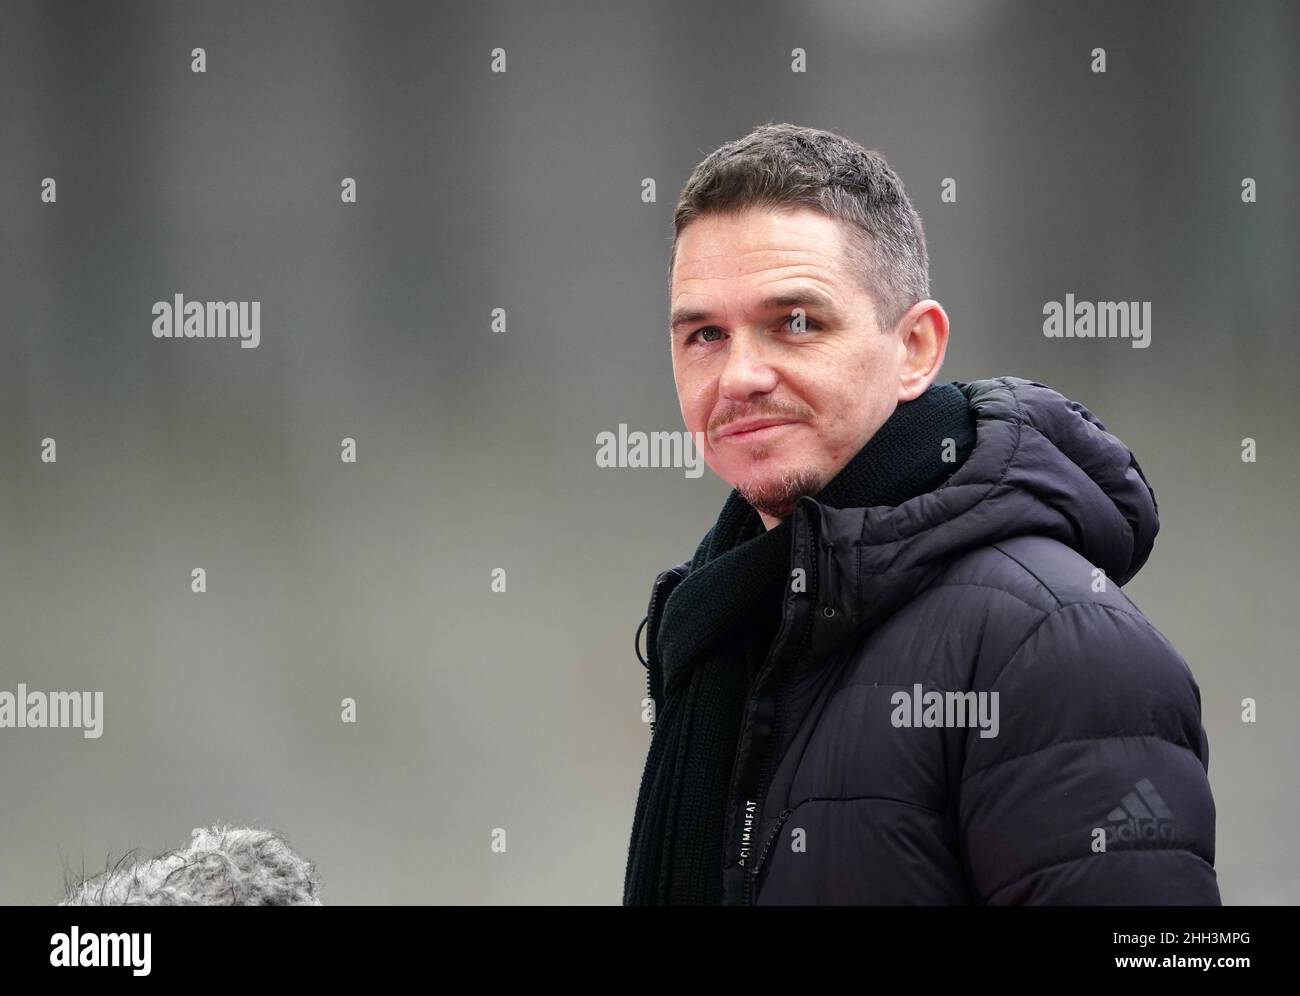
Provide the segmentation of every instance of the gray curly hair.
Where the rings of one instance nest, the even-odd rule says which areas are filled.
[[[320,884],[313,864],[294,853],[283,836],[273,831],[234,826],[195,828],[188,847],[129,864],[133,851],[92,879],[81,875],[65,883],[65,896],[59,906],[178,905],[242,906],[323,905],[319,897]]]

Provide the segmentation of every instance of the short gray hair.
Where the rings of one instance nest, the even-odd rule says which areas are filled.
[[[832,132],[784,123],[766,123],[741,138],[724,144],[698,164],[685,184],[674,213],[674,235],[668,269],[670,286],[679,235],[688,224],[705,215],[738,213],[750,208],[811,208],[848,225],[849,269],[861,276],[861,285],[874,299],[881,331],[892,330],[912,305],[929,297],[928,257],[922,223],[904,191],[903,184],[882,155]]]

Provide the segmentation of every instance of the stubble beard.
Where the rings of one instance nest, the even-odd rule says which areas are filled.
[[[773,518],[786,520],[792,513],[799,497],[818,493],[825,483],[819,474],[806,468],[784,471],[775,477],[758,474],[736,485],[737,492],[757,511]],[[763,451],[752,454],[756,460],[768,455]]]

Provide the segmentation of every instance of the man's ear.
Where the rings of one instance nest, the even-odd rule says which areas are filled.
[[[894,334],[900,336],[899,348],[904,351],[899,376],[898,402],[910,401],[924,393],[936,378],[945,356],[949,330],[949,320],[941,305],[932,299],[925,299],[912,306],[904,316]]]

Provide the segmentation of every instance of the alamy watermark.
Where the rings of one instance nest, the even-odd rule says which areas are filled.
[[[57,932],[51,936],[50,964],[54,967],[130,967],[134,976],[149,976],[151,969],[151,932],[97,933],[93,932],[81,933],[79,926],[73,924],[67,933]]]
[[[684,468],[686,478],[699,478],[704,471],[703,446],[703,432],[659,431],[646,432],[638,430],[629,432],[626,423],[619,423],[617,433],[607,430],[597,434],[596,465],[601,468],[652,467],[667,467]]]
[[[895,708],[891,714],[891,724],[897,728],[952,728],[979,727],[981,739],[997,737],[999,729],[999,692],[992,692],[923,690],[922,684],[914,684],[912,691],[900,690],[893,693],[890,699]]]
[[[53,692],[29,691],[25,684],[19,683],[15,692],[0,689],[0,728],[81,728],[86,739],[98,739],[103,733],[103,693],[84,691]]]
[[[1067,293],[1064,302],[1048,301],[1043,307],[1043,335],[1049,338],[1129,338],[1133,348],[1145,348],[1150,345],[1151,329],[1151,302],[1075,301],[1073,293]]]
[[[260,342],[260,301],[185,301],[182,293],[176,293],[172,301],[158,301],[153,306],[152,334],[156,338],[240,338],[242,348],[257,348]]]

